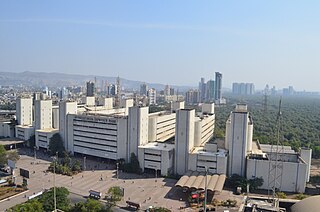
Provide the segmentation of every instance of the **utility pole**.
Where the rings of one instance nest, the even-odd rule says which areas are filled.
[[[204,208],[204,212],[206,212],[206,208],[207,198],[207,167],[205,167],[205,193]]]

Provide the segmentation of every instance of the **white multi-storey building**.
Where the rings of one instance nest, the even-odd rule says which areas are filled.
[[[110,115],[106,116],[100,115],[92,115],[84,114],[86,115],[67,114],[67,150],[73,154],[76,153],[94,156],[111,159],[115,160],[123,158],[127,159],[128,152],[127,151],[127,139],[128,137],[126,129],[127,129],[127,116],[114,116]]]
[[[129,150],[129,154],[130,156],[132,152],[133,153],[138,156],[138,146],[144,145],[148,143],[148,134],[149,108],[147,107],[142,107],[136,106],[134,107],[129,108],[128,124],[128,128],[129,144],[128,143]]]
[[[77,114],[77,108],[78,110],[77,104],[76,102],[72,102],[62,101],[59,105],[59,124],[60,128],[59,129],[59,133],[64,143],[66,149],[69,149],[68,144],[68,122],[67,114]]]
[[[36,100],[35,103],[35,143],[37,148],[41,147],[42,148],[48,149],[49,147],[49,143],[51,138],[54,134],[59,133],[59,129],[54,129],[53,126],[54,117],[56,118],[56,122],[58,123],[57,116],[58,118],[58,114],[53,115],[52,104],[52,100]]]
[[[35,134],[33,124],[33,103],[32,98],[18,98],[16,102],[16,116],[17,124],[15,128],[15,133],[16,137],[25,141]]]
[[[183,109],[176,111],[176,123],[175,146],[175,173],[179,175],[181,175],[185,174],[188,170],[188,160],[189,154],[194,147],[194,128],[195,110]]]
[[[35,129],[48,129],[52,128],[52,100],[36,100],[35,103]]]
[[[174,144],[170,144],[154,142],[152,142],[145,145],[141,146],[138,147],[138,157],[140,166],[143,172],[147,169],[157,172],[157,175],[167,176],[171,174],[173,174],[174,160]]]
[[[175,136],[175,132],[176,114],[172,113],[162,112],[157,112],[159,113],[155,113],[149,114],[148,132],[149,136],[148,141],[153,142],[155,141],[159,142],[163,142]]]
[[[32,98],[18,98],[16,101],[16,116],[17,124],[20,125],[26,126],[34,124],[32,123],[33,117],[33,105]]]
[[[225,143],[226,147],[229,151],[229,160],[228,171],[229,175],[237,174],[241,176],[245,176],[246,170],[246,158],[249,152],[251,151],[252,147],[253,123],[248,111],[247,110],[247,105],[242,104],[238,104],[233,112],[231,112],[226,124],[226,138]]]

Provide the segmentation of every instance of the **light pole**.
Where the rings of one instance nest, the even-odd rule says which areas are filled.
[[[118,162],[116,163],[117,169],[117,179],[118,181],[119,171],[119,163]]]
[[[206,208],[207,196],[207,167],[205,167],[205,193],[204,208],[204,212],[206,212]]]
[[[56,157],[53,157],[54,163],[54,212],[56,212],[56,203],[57,205],[56,200],[56,186],[55,188],[56,181],[55,172],[56,162],[58,159],[58,152],[56,152]]]
[[[34,146],[34,163],[36,160],[36,146]]]
[[[83,166],[85,172],[86,169],[86,156],[84,156],[83,159],[83,163],[84,165]]]

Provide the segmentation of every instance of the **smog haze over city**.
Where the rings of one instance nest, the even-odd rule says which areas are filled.
[[[274,0],[266,1],[181,1],[82,1],[78,0],[68,1],[13,1],[5,0],[0,2],[0,72],[52,72],[73,74],[121,77],[137,81],[177,85],[196,86],[199,78],[214,79],[214,72],[222,72],[224,76],[223,87],[231,88],[231,84],[236,81],[255,83],[256,88],[263,89],[266,84],[280,88],[292,86],[297,90],[320,91],[320,87],[318,82],[320,62],[318,58],[320,46],[319,37],[320,1]]]

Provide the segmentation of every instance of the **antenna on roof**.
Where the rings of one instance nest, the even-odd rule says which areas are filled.
[[[282,102],[282,98],[280,98],[279,104],[279,108],[277,116],[277,125],[276,142],[276,146],[272,141],[270,155],[268,155],[269,161],[268,185],[268,197],[270,194],[270,189],[272,192],[272,197],[271,201],[273,204],[273,206],[279,208],[279,197],[275,194],[280,191],[281,191],[281,187],[283,168],[283,161],[282,157],[284,152],[284,148],[281,141],[280,142],[281,132],[281,128],[282,114],[281,110]]]

